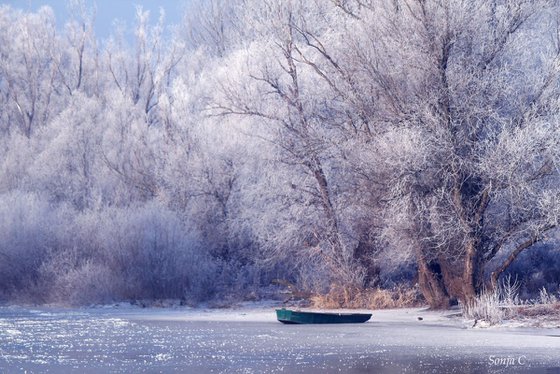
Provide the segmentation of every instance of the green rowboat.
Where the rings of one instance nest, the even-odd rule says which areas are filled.
[[[281,322],[287,324],[326,324],[349,323],[363,323],[367,321],[371,318],[372,314],[360,313],[334,313],[314,312],[296,311],[282,308],[284,309],[276,309],[277,319]]]

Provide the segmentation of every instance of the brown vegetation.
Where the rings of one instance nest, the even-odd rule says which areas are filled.
[[[520,306],[517,310],[518,316],[523,317],[543,317],[552,318],[560,320],[560,302],[557,302],[553,304],[544,304],[526,305]]]
[[[396,308],[413,307],[421,305],[425,303],[417,287],[411,288],[402,286],[391,289],[372,288],[366,289],[362,289],[355,287],[348,287],[337,285],[332,285],[328,293],[313,295],[310,300],[312,307],[328,309],[346,308],[357,309],[385,309]]]

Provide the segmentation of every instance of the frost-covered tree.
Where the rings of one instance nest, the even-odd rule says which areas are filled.
[[[332,7],[316,3],[267,1],[254,5],[253,18],[248,26],[252,31],[259,30],[252,36],[253,41],[246,53],[232,53],[228,58],[228,66],[237,66],[239,77],[230,77],[228,67],[223,71],[222,97],[213,108],[218,115],[233,115],[243,118],[253,124],[261,123],[262,129],[256,131],[255,137],[274,144],[277,149],[270,157],[289,167],[293,172],[284,183],[290,188],[278,193],[281,200],[286,193],[294,201],[283,203],[301,207],[291,212],[300,211],[294,216],[288,215],[284,218],[301,224],[301,231],[285,231],[294,242],[286,248],[279,246],[276,250],[285,255],[294,251],[296,256],[319,259],[325,274],[330,274],[333,281],[359,284],[363,282],[363,269],[357,261],[355,250],[360,238],[352,237],[349,223],[344,221],[342,213],[344,202],[342,184],[353,176],[344,169],[345,160],[339,160],[344,135],[340,133],[358,123],[349,124],[347,113],[342,108],[341,88],[335,85],[348,77],[336,70],[336,63],[325,50],[321,40],[304,26],[318,22],[318,32],[327,33],[330,21],[341,22],[334,16],[330,19],[325,19],[325,12],[333,11]],[[326,62],[331,71],[325,73],[322,69]],[[313,62],[318,53],[322,56],[321,62]]]
[[[224,57],[227,52],[235,48],[241,41],[235,39],[240,37],[239,29],[243,27],[240,23],[241,9],[246,5],[244,0],[196,0],[189,3],[185,10],[183,22],[184,29],[183,32],[190,48],[195,49],[202,49],[210,55],[215,56]]]
[[[368,15],[377,22],[370,22],[368,43],[374,45],[377,53],[364,59],[379,85],[379,115],[388,122],[387,130],[379,137],[380,157],[388,187],[387,239],[396,245],[410,248],[417,259],[420,283],[426,299],[434,306],[446,306],[452,297],[468,303],[490,280],[492,284],[520,253],[545,237],[547,231],[556,226],[560,211],[558,196],[558,98],[559,56],[557,7],[550,1],[524,2],[506,1],[467,1],[399,1],[389,4],[376,3]]]
[[[150,12],[145,10],[141,7],[136,8],[136,25],[134,31],[134,44],[130,47],[124,35],[125,29],[119,29],[106,48],[106,61],[111,83],[124,96],[128,98],[144,112],[148,125],[157,124],[161,119],[161,115],[158,110],[160,98],[171,83],[174,73],[174,69],[183,56],[183,45],[180,41],[166,40],[164,36],[164,25],[165,13],[161,11],[158,21],[155,25],[150,25]]]
[[[59,102],[55,99],[60,93],[60,81],[55,60],[58,44],[54,14],[50,8],[46,7],[41,8],[37,13],[24,13],[13,9],[7,6],[0,6],[0,19],[3,24],[0,29],[2,44],[0,48],[0,87],[3,99],[3,131],[15,129],[28,138],[39,128],[45,125],[54,111],[58,108]]]
[[[80,90],[89,94],[94,94],[99,95],[101,90],[100,55],[94,32],[95,8],[88,8],[83,0],[73,0],[68,3],[69,11],[73,17],[65,25],[64,35],[60,39],[60,45],[55,56],[55,63],[62,85],[70,96],[76,91]]]
[[[54,202],[69,202],[80,210],[93,207],[110,196],[106,183],[107,172],[103,170],[101,148],[103,136],[103,130],[98,124],[106,121],[102,105],[98,99],[88,97],[80,93],[74,93],[67,107],[53,119],[49,127],[50,135],[48,146],[37,156],[35,161],[30,167],[30,183],[33,187],[51,197]]]

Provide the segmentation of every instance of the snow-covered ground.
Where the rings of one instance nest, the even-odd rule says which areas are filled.
[[[153,308],[121,307],[76,309],[0,307],[0,373],[28,372],[75,373],[185,372],[189,373],[234,372],[244,373],[293,372],[317,373],[338,371],[356,373],[440,372],[445,373],[507,373],[516,372],[553,373],[560,372],[560,329],[470,329],[460,318],[449,318],[449,313],[412,309],[374,311],[372,320],[364,324],[350,325],[284,325],[276,322],[273,304],[259,304],[230,309]]]

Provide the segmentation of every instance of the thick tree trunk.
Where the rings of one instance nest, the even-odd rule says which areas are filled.
[[[465,252],[465,264],[462,279],[462,285],[461,294],[457,296],[464,305],[471,303],[476,298],[477,292],[477,281],[479,269],[477,258],[477,249],[474,241],[470,240],[467,244]]]
[[[376,286],[376,285],[380,271],[379,267],[373,256],[375,252],[375,246],[371,242],[367,235],[362,235],[357,246],[354,251],[353,256],[355,261],[359,263],[364,269],[365,273],[363,281],[363,285],[367,287],[372,287]]]
[[[451,298],[446,289],[444,282],[440,264],[436,261],[427,262],[421,254],[418,259],[418,283],[422,294],[431,308],[434,309],[446,309],[450,307],[451,303]]]
[[[436,260],[426,261],[420,257],[418,260],[418,279],[421,292],[431,308],[439,309],[448,307],[458,300],[464,304],[471,303],[482,288],[480,268],[476,257],[470,261],[465,258],[450,262],[444,258],[440,258]]]

